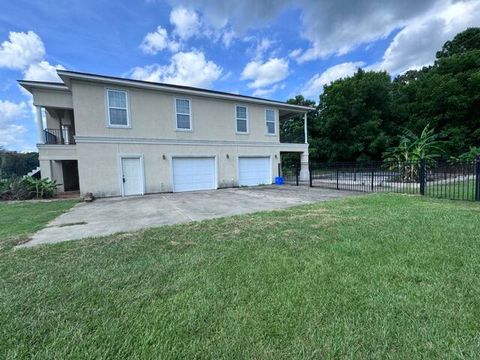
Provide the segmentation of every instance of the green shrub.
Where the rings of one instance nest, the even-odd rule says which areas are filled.
[[[56,182],[46,179],[35,179],[31,177],[20,178],[16,177],[0,181],[0,200],[26,200],[34,198],[49,198],[53,197],[58,186]]]
[[[5,180],[2,180],[0,187],[0,199],[5,200],[22,200],[29,199],[33,197],[31,191],[23,180],[23,179],[16,177]]]
[[[451,163],[460,163],[473,161],[479,157],[480,155],[480,147],[470,147],[469,151],[463,153],[457,157],[451,157],[450,160]]]
[[[33,193],[35,198],[49,198],[53,197],[58,186],[56,181],[52,181],[47,179],[36,179],[30,176],[24,178],[23,181],[26,185],[29,190]]]

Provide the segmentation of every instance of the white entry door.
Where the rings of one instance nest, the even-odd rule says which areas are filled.
[[[216,189],[215,162],[215,157],[176,157],[172,159],[173,183],[173,191],[176,192],[203,190]]]
[[[272,183],[271,174],[271,164],[270,157],[239,157],[239,186],[253,186]]]
[[[143,178],[142,171],[141,158],[121,158],[122,168],[122,174],[123,194],[124,196],[135,195],[143,195],[144,191],[143,184]]]

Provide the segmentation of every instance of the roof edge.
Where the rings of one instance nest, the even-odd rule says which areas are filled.
[[[58,82],[46,82],[42,81],[24,80],[17,80],[20,86],[21,86],[30,92],[34,89],[46,89],[53,90],[70,91],[70,90],[64,83]]]
[[[231,93],[186,86],[161,83],[110,76],[64,70],[57,69],[57,73],[64,83],[67,88],[71,88],[71,79],[76,79],[88,81],[96,81],[142,88],[162,90],[169,92],[183,93],[187,94],[234,100],[241,100],[254,103],[258,103],[291,109],[295,109],[304,112],[313,111],[316,108],[306,106],[291,104],[281,101],[236,94]]]

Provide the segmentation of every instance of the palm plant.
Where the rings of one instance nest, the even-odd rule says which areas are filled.
[[[434,128],[430,129],[429,124],[427,124],[419,136],[410,130],[406,129],[400,137],[399,145],[388,149],[383,155],[384,161],[390,164],[395,164],[390,168],[394,167],[398,169],[402,182],[407,182],[416,181],[418,174],[417,170],[419,161],[424,159],[426,166],[433,164],[435,159],[439,157],[443,153],[442,146],[443,141],[439,140],[439,136],[435,133]]]

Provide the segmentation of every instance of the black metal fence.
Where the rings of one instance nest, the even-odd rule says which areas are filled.
[[[279,164],[279,172],[278,172],[283,179],[285,183],[290,184],[299,185],[299,180],[300,170],[299,166],[286,166],[283,164]]]
[[[440,160],[401,162],[370,162],[316,163],[310,164],[310,186],[362,192],[391,192],[415,194],[441,198],[463,200],[480,201],[480,157],[473,161],[454,162],[445,160]]]

